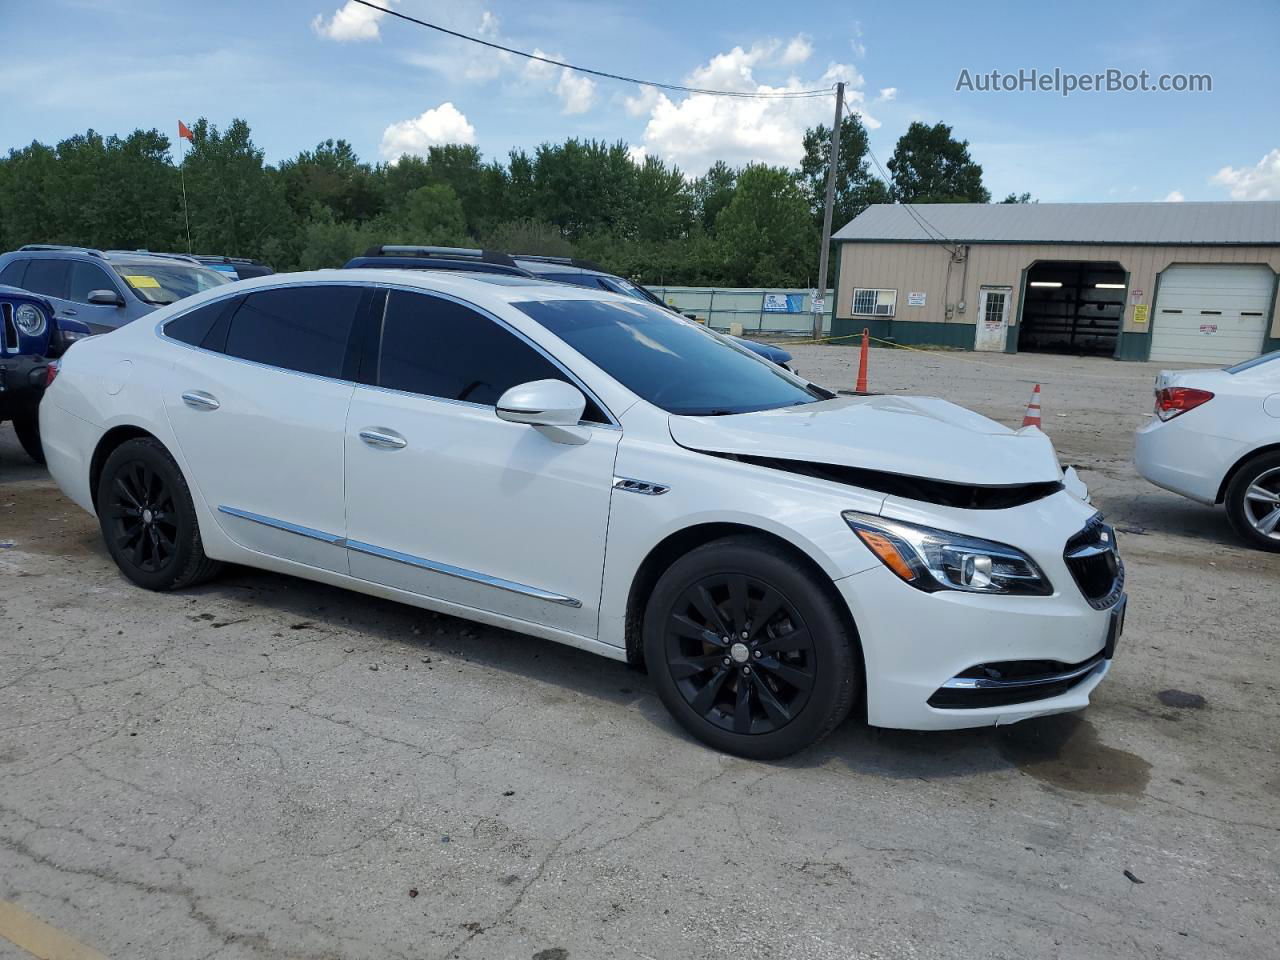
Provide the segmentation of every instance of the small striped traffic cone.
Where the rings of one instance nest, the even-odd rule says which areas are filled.
[[[1040,397],[1041,389],[1039,384],[1037,383],[1034,388],[1022,422],[1023,427],[1030,426],[1034,426],[1038,428],[1042,426],[1041,419]]]

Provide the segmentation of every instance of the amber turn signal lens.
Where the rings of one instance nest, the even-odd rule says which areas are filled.
[[[886,535],[862,529],[856,531],[858,536],[879,559],[891,570],[902,579],[907,582],[911,582],[916,579],[916,574],[907,560]]]

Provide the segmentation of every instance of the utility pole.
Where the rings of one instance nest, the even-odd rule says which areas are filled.
[[[829,166],[826,187],[818,281],[818,295],[825,300],[827,284],[829,252],[831,239],[834,196],[838,163],[845,83],[839,81],[836,88],[835,118],[832,130],[829,154]],[[813,336],[815,340],[821,338],[823,311],[815,309],[813,320]],[[834,293],[833,295],[832,313],[834,318]]]

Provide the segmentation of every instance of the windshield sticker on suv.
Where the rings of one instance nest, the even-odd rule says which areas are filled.
[[[154,277],[147,275],[123,275],[124,279],[132,286],[136,288],[160,288],[160,284]]]

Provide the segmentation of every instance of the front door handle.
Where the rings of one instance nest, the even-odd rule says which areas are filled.
[[[65,316],[72,317],[77,316],[77,311],[72,308],[63,308],[59,313],[60,316]]]
[[[387,449],[397,449],[404,448],[407,444],[407,440],[402,436],[394,432],[382,429],[366,429],[359,432],[359,436],[367,445]]]
[[[220,403],[214,396],[202,391],[190,391],[182,394],[182,399],[188,406],[198,410],[215,410],[220,407]]]

